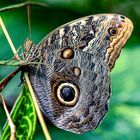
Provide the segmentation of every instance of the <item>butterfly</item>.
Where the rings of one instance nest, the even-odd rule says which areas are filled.
[[[126,17],[121,15],[113,14],[98,14],[84,17],[65,24],[59,27],[46,36],[37,46],[31,42],[26,49],[28,50],[25,57],[26,60],[40,62],[40,65],[29,65],[28,69],[29,75],[33,88],[41,109],[55,126],[64,130],[79,134],[89,131],[96,128],[101,122],[108,111],[109,107],[109,102],[111,91],[110,73],[115,64],[116,60],[120,53],[122,48],[131,34],[133,29],[133,25],[131,21]]]

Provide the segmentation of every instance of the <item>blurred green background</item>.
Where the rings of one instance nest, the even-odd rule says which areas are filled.
[[[80,140],[136,140],[140,140],[140,43],[139,39],[140,31],[140,0],[98,0],[34,0],[33,2],[37,4],[31,5],[31,16],[32,38],[35,43],[38,44],[44,36],[57,27],[67,22],[77,18],[89,15],[100,13],[115,13],[122,14],[130,18],[134,24],[134,31],[131,37],[128,41],[123,50],[111,74],[112,90],[112,96],[110,102],[110,108],[109,112],[105,118],[102,123],[96,130],[80,135],[76,135],[59,129],[47,122],[51,135],[54,140]],[[29,38],[29,33],[27,15],[27,10],[26,6],[21,7],[17,8],[20,4],[24,4],[25,0],[13,0],[9,1],[4,0],[0,0],[0,16],[2,16],[4,22],[7,29],[16,48],[23,45],[25,39]],[[4,90],[3,94],[9,108],[11,108],[15,101],[15,100],[19,93],[21,86],[19,88],[20,80],[20,74],[18,74],[8,85]],[[9,47],[8,43],[0,27],[0,61],[3,60],[9,59],[13,56],[12,52]],[[0,66],[0,81],[16,67],[4,66]],[[43,140],[45,139],[39,124],[38,125],[34,136],[34,140]],[[0,130],[1,130],[6,120],[6,117],[1,104],[0,105]]]

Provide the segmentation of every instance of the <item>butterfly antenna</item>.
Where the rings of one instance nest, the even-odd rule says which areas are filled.
[[[30,40],[32,40],[32,35],[31,22],[31,12],[30,8],[31,10],[30,6],[31,8],[30,4],[30,0],[28,0],[27,10],[28,16],[28,23],[30,36]]]

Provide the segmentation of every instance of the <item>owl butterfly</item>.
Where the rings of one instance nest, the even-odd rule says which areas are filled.
[[[60,27],[55,30],[49,34],[42,40],[38,46],[36,46],[30,42],[26,47],[27,53],[25,57],[25,60],[41,62],[37,65],[29,65],[29,77],[41,109],[47,116],[53,124],[62,129],[75,133],[80,134],[95,128],[99,125],[105,115],[108,111],[108,104],[111,92],[110,85],[110,72],[114,65],[116,60],[120,53],[122,48],[131,34],[133,29],[133,25],[131,21],[124,16],[115,14],[99,14],[85,17],[75,20]]]

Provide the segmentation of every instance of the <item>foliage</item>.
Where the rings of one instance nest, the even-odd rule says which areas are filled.
[[[112,95],[110,103],[110,108],[109,112],[105,118],[100,126],[94,131],[88,132],[82,135],[76,135],[59,129],[55,127],[49,123],[49,129],[53,139],[68,139],[74,140],[79,139],[106,140],[110,139],[115,140],[122,140],[126,139],[131,140],[136,140],[140,139],[139,131],[140,129],[140,91],[139,87],[140,79],[140,65],[140,55],[139,57],[140,47],[139,37],[140,31],[140,23],[139,25],[140,17],[140,0],[132,0],[134,1],[126,0],[122,1],[118,0],[101,0],[99,1],[91,0],[35,0],[33,1],[44,3],[48,6],[40,6],[39,4],[31,5],[31,11],[32,39],[37,45],[41,40],[41,39],[51,31],[57,27],[65,23],[74,19],[88,15],[99,13],[117,13],[125,15],[129,17],[133,21],[134,25],[134,31],[132,36],[127,43],[122,52],[111,74],[112,88]],[[17,48],[23,44],[25,39],[29,37],[29,33],[27,17],[27,12],[26,5],[22,7],[0,12],[0,14],[3,18],[4,22],[13,41],[16,47]],[[18,80],[20,84],[19,75],[14,78],[3,92],[3,93],[8,105],[11,106],[15,100],[10,99],[15,99],[19,92]],[[3,34],[0,28],[0,41],[1,47],[0,56],[0,60],[10,59],[13,55]],[[0,0],[0,10],[4,8],[24,2],[23,0],[15,0],[11,1]],[[8,67],[0,67],[0,80],[4,78],[14,68]],[[33,139],[44,139],[44,137],[40,126],[38,126],[35,135]],[[0,112],[1,116],[0,123],[0,129],[1,129],[6,119],[5,118],[2,107],[0,107]]]
[[[36,115],[34,105],[33,105],[31,96],[29,91],[28,88],[24,85],[22,90],[11,112],[11,116],[14,123],[16,127],[16,139],[19,140],[27,140],[32,139],[35,130],[36,122]],[[9,123],[6,123],[1,137],[2,140],[9,140],[10,134],[10,128],[8,124]]]

